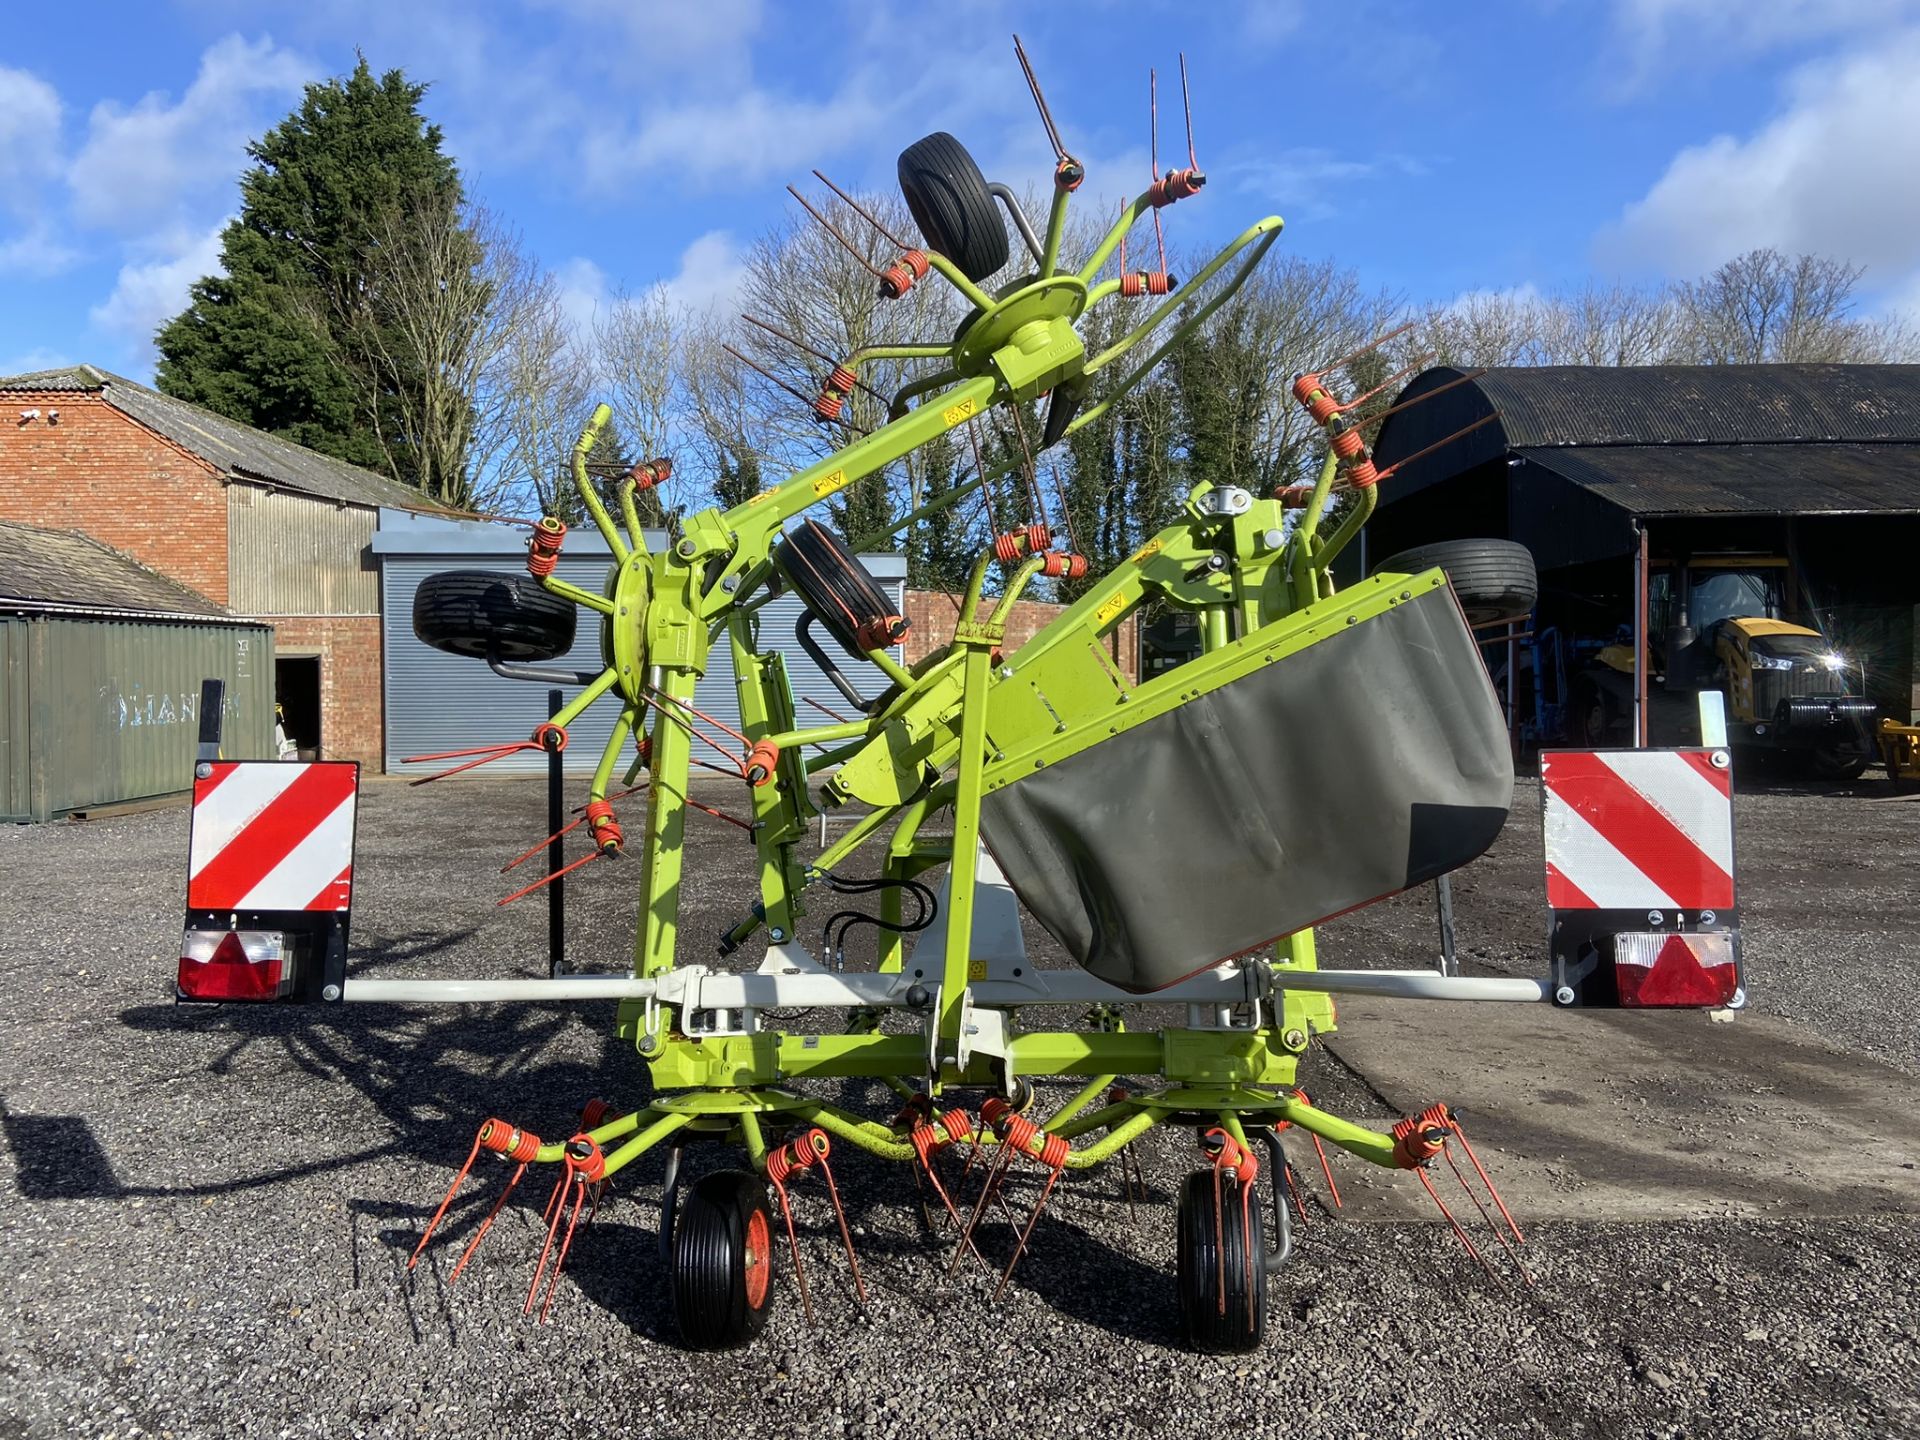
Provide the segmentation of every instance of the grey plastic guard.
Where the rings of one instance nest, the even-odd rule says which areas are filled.
[[[1514,779],[1505,719],[1452,590],[1443,586],[988,794],[982,816],[986,841],[1019,898],[1085,969],[1138,994],[1170,985],[1219,961],[1450,871],[1479,856],[1499,833],[1511,806]]]

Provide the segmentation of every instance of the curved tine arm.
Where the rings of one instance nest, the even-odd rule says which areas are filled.
[[[957,381],[961,378],[958,371],[949,368],[929,374],[906,384],[889,401],[888,420],[897,420],[907,413],[908,401]]]
[[[1043,568],[1045,561],[1043,556],[1029,556],[1009,578],[1003,593],[991,614],[988,623],[992,625],[1002,624],[1012,612],[1013,607],[1030,581]]]
[[[1042,245],[1012,189],[1002,182],[991,182],[986,186],[989,192],[1000,200],[1036,264],[1043,264]]]
[[[991,308],[995,302],[988,294],[972,281],[947,257],[935,250],[924,251],[931,265],[936,269],[971,303],[983,310]]]
[[[1079,273],[1079,279],[1090,286],[1116,248],[1137,222],[1153,208],[1150,201],[1151,187],[1137,197],[1109,230]],[[1272,218],[1271,223],[1278,225],[1278,218]]]
[[[613,725],[608,741],[596,766],[589,792],[589,798],[593,800],[605,800],[619,756],[633,732],[639,716],[633,706],[623,708]]]
[[[632,553],[622,539],[591,481],[587,468],[587,457],[612,417],[611,408],[604,403],[597,406],[573,447],[571,462],[572,477],[585,506],[617,562],[624,563]]]
[[[1100,417],[1161,361],[1170,350],[1204,321],[1237,290],[1278,237],[1276,231],[1264,235],[1229,283],[1177,327],[1153,353],[1126,375],[1107,398],[1083,411],[1067,427],[1062,436],[1069,436]],[[1089,364],[1084,373],[1091,374],[1107,359],[1124,351],[1134,337],[1129,337]],[[1151,317],[1141,330],[1150,329],[1157,321]],[[1176,296],[1162,310],[1177,302]]]
[[[1181,338],[1239,288],[1277,237],[1283,224],[1279,217],[1267,217],[1249,228],[1219,253],[1178,292],[1170,295],[1132,331],[1087,363],[1086,371],[1091,374],[1122,355],[1158,326],[1239,252],[1256,241],[1260,242],[1255,251],[1221,290],[1209,299],[1205,306],[1181,325],[1170,339],[1171,343]]]
[[[584,686],[596,680],[603,671],[578,671],[518,662],[501,661],[496,658],[488,660],[489,669],[502,678],[562,685]]]
[[[1311,558],[1315,569],[1325,571],[1370,518],[1378,503],[1377,484],[1359,488],[1354,502],[1333,532]]]

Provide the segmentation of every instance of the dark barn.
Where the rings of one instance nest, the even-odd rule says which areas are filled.
[[[1379,508],[1364,537],[1364,564],[1431,540],[1503,536],[1528,546],[1542,574],[1539,620],[1595,636],[1633,625],[1643,538],[1650,565],[1731,552],[1784,557],[1783,617],[1812,627],[1863,663],[1866,689],[1889,717],[1908,722],[1920,707],[1914,662],[1920,583],[1920,365],[1762,365],[1697,367],[1548,367],[1492,369],[1385,420],[1374,450],[1381,469],[1489,416],[1498,417],[1411,464],[1383,484]],[[1415,378],[1397,405],[1461,379],[1462,371],[1440,366]]]

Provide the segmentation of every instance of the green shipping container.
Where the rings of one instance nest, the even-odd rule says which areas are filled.
[[[12,822],[41,821],[190,790],[199,732],[201,683],[209,677],[225,681],[221,751],[229,758],[273,758],[274,702],[274,631],[266,624],[208,619],[66,616],[24,609],[0,615],[0,815]]]

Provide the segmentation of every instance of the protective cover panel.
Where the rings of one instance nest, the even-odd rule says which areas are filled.
[[[1163,988],[1226,958],[1455,869],[1483,853],[1504,824],[1513,796],[1513,771],[1504,719],[1470,632],[1450,590],[1440,587],[987,795],[982,820],[986,841],[1020,899],[1084,968],[1137,994]]]

